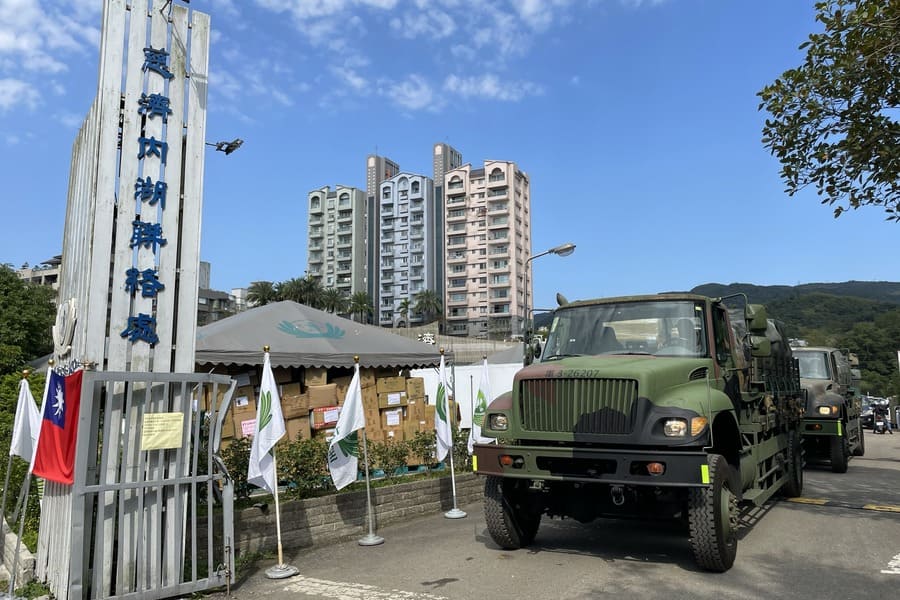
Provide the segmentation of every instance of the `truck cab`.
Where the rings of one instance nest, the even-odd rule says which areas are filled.
[[[808,347],[794,348],[794,355],[798,360],[801,385],[807,396],[806,409],[802,424],[805,451],[809,459],[829,461],[833,472],[846,473],[851,456],[862,456],[865,451],[864,438],[861,418],[862,402],[856,393],[849,354],[832,347]]]

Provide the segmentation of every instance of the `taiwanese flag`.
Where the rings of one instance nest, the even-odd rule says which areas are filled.
[[[73,483],[77,431],[83,371],[78,371],[65,377],[52,371],[46,390],[46,396],[43,403],[43,412],[38,445],[34,460],[33,473],[47,480],[70,485]]]

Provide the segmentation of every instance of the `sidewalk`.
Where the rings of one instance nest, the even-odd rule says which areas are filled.
[[[361,546],[354,540],[285,552],[285,563],[298,569],[300,574],[284,579],[269,579],[265,573],[278,561],[274,557],[259,560],[246,571],[238,574],[240,578],[232,588],[230,597],[236,600],[305,598],[369,600],[389,600],[397,597],[406,600],[436,600],[447,597],[441,595],[441,588],[453,581],[460,582],[459,578],[446,578],[448,561],[457,562],[461,559],[452,549],[472,546],[475,550],[496,552],[496,547],[486,540],[481,502],[459,507],[468,514],[462,519],[446,519],[443,513],[436,513],[393,524],[374,532],[386,540],[379,546]],[[228,597],[223,588],[206,597],[223,599]],[[360,539],[368,533],[368,529],[360,531]],[[478,597],[475,589],[468,597]]]

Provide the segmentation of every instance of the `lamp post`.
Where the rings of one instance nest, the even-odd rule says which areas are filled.
[[[237,138],[229,142],[223,141],[213,143],[209,142],[205,142],[206,145],[214,147],[216,151],[224,152],[228,156],[243,145],[243,139]]]
[[[530,363],[527,353],[527,348],[530,343],[532,325],[529,325],[529,308],[528,295],[529,285],[532,281],[530,269],[530,264],[532,260],[549,254],[553,254],[564,257],[572,254],[577,246],[574,243],[568,242],[531,256],[525,261],[525,274],[524,307],[524,330],[523,341],[526,346],[525,357],[526,364]]]

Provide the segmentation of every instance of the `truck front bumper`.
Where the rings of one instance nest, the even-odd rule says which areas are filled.
[[[801,431],[804,436],[833,436],[842,437],[845,433],[841,420],[837,419],[803,418],[801,425]]]
[[[472,469],[479,474],[536,480],[674,487],[695,487],[709,485],[708,454],[702,450],[673,451],[659,450],[548,447],[542,446],[500,446],[492,444],[475,444]],[[662,465],[663,473],[651,475],[648,468],[651,464]]]

